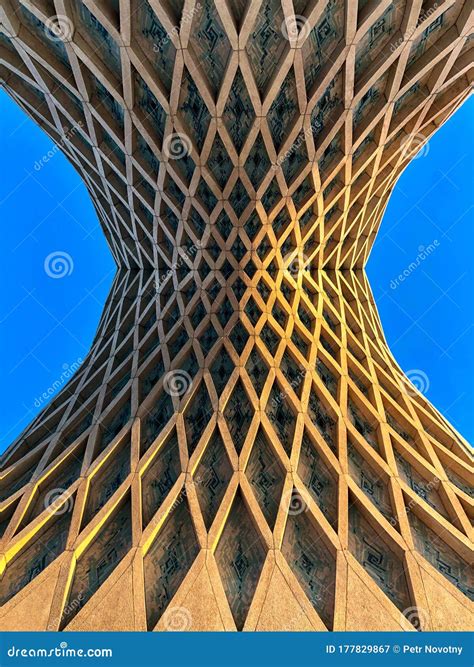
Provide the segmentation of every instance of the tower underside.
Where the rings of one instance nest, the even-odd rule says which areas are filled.
[[[85,181],[118,268],[90,353],[73,378],[3,455],[0,471],[0,627],[5,630],[472,630],[472,455],[468,445],[405,377],[388,349],[364,268],[391,190],[408,161],[468,96],[472,77],[472,13],[467,2],[300,0],[105,1],[83,0],[0,0],[0,78],[5,89],[59,145]]]

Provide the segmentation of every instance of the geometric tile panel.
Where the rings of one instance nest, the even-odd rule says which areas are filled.
[[[328,629],[333,629],[333,620],[335,600],[336,571],[334,554],[327,547],[323,537],[310,520],[306,512],[299,513],[295,512],[289,514],[282,547],[283,554],[313,606]]]
[[[216,432],[208,445],[194,477],[194,481],[205,523],[208,530],[214,519],[230,480],[232,476],[232,468],[221,437]]]
[[[96,538],[77,561],[66,607],[71,610],[64,618],[64,622],[69,622],[73,617],[87,602],[111,574],[131,547],[131,510],[130,501],[128,498],[109,518],[99,532]]]
[[[451,583],[466,596],[472,601],[474,601],[474,576],[472,567],[472,563],[467,562],[437,534],[431,529],[419,518],[413,512],[409,512],[408,516],[416,550]]]
[[[412,606],[403,562],[389,545],[389,538],[381,534],[381,530],[375,530],[370,523],[363,515],[356,505],[352,505],[349,511],[349,549],[362,566],[391,601],[403,612]]]
[[[307,432],[305,432],[302,439],[301,451],[299,460],[298,473],[309,492],[333,528],[337,531],[338,489],[337,474],[331,470],[329,465],[325,463],[322,457],[318,452]]]
[[[347,449],[348,455],[349,473],[359,487],[375,506],[385,517],[389,521],[393,522],[394,520],[390,497],[389,490],[386,480],[382,474],[369,465],[353,444],[349,440]]]
[[[70,519],[70,513],[60,511],[59,517],[53,517],[39,533],[38,539],[28,544],[12,562],[8,564],[0,584],[0,601],[2,605],[13,597],[47,568],[64,550],[67,538]]]
[[[236,452],[240,454],[250,425],[252,420],[255,409],[249,399],[241,380],[239,378],[224,410],[224,415]]]
[[[285,473],[278,460],[275,456],[263,432],[260,430],[255,439],[246,471],[246,475],[249,481],[252,486],[263,513],[271,529],[273,529],[274,524],[280,503],[281,494],[285,477]]]
[[[239,491],[233,502],[229,517],[220,540],[215,554],[217,563],[226,595],[238,630],[242,630],[254,594],[265,558],[265,550],[261,539],[253,523]]]
[[[153,516],[160,506],[179,476],[180,470],[178,440],[175,432],[173,432],[156,456],[154,460],[143,476],[142,485],[143,527],[147,526]]]
[[[144,559],[144,572],[147,624],[149,630],[153,629],[165,610],[193,562],[199,550],[191,517],[186,500],[184,497],[166,521]]]

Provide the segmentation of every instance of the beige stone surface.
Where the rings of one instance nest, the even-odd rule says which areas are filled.
[[[207,568],[204,566],[195,580],[183,603],[183,607],[189,612],[191,624],[188,630],[193,631],[221,631],[226,630],[224,626],[213,590]],[[161,621],[158,625],[157,629],[163,629]],[[166,619],[166,611],[162,619]]]
[[[24,631],[42,631],[46,630],[54,592],[60,569],[60,561],[54,563],[39,577],[31,582],[22,594],[14,598],[4,607],[0,616],[0,631],[16,631],[20,629]]]
[[[259,631],[278,631],[283,627],[289,631],[312,631],[315,629],[291,590],[279,568],[275,567],[273,573],[256,629]],[[327,630],[321,622],[321,631]]]
[[[107,593],[100,589],[83,608],[65,629],[75,631],[135,631],[134,618],[134,602],[132,576],[132,566],[130,565]]]
[[[474,631],[474,606],[466,599],[465,603],[461,602],[461,594],[447,582],[445,586],[427,571],[423,568],[420,568],[421,576],[428,603],[428,613],[430,614],[432,625],[434,631]],[[448,589],[452,587],[452,592]]]
[[[346,631],[401,631],[407,629],[395,620],[395,619],[379,601],[351,567],[348,567],[348,574],[347,602],[346,621]],[[394,606],[395,614],[396,610]]]

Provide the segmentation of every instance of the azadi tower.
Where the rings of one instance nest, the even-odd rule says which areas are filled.
[[[472,14],[469,1],[390,0],[1,0],[0,76],[3,87],[63,150],[84,180],[118,268],[90,353],[76,374],[4,454],[1,466],[0,625],[5,630],[465,630],[473,627],[470,522],[473,513],[472,458],[468,445],[405,377],[389,351],[364,269],[393,186],[411,158],[468,96],[472,77]]]

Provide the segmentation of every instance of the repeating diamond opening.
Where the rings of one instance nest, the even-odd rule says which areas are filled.
[[[0,602],[2,606],[45,570],[55,559],[59,557],[65,548],[71,517],[70,504],[58,508],[57,514],[52,516],[48,522],[38,532],[36,540],[28,543],[12,561],[8,563],[0,584]]]
[[[298,503],[298,509],[295,513],[290,509],[282,545],[282,552],[313,606],[328,629],[332,630],[334,613],[336,572],[335,555],[327,545],[325,536],[322,530],[318,528],[304,503]],[[293,494],[298,497],[298,492],[294,488]]]
[[[162,446],[143,475],[141,484],[142,488],[142,502],[143,526],[146,527],[168,494],[180,474],[180,462],[178,440],[175,429]]]
[[[214,519],[233,473],[232,467],[230,461],[220,434],[216,431],[213,435],[196,470],[193,480],[196,486],[196,490],[203,515],[206,528],[209,529]]]
[[[253,489],[263,513],[271,529],[273,529],[280,504],[281,495],[285,478],[285,471],[276,454],[269,444],[266,436],[261,427],[256,435],[246,469],[245,473]]]
[[[243,499],[240,491],[238,491],[234,500],[215,553],[216,561],[227,598],[238,630],[242,630],[256,589],[265,558],[266,550]]]
[[[186,497],[181,496],[176,507],[167,519],[144,558],[144,570],[145,596],[147,623],[148,630],[152,630],[166,609],[194,561],[199,551],[199,546]]]
[[[255,410],[245,390],[241,379],[239,378],[224,411],[224,415],[235,449],[239,455],[241,451],[251,422],[255,412]]]
[[[195,450],[201,436],[211,419],[213,412],[212,404],[204,381],[203,379],[185,412],[184,417],[186,436],[189,454],[192,455]]]
[[[80,557],[76,565],[66,607],[70,613],[63,615],[60,629],[70,622],[74,617],[112,573],[129,551],[131,547],[132,538],[131,529],[131,505],[129,496],[125,496],[113,512],[90,545]]]
[[[349,549],[368,574],[402,613],[413,606],[411,599],[403,559],[395,548],[387,533],[378,525],[376,529],[356,503],[351,498],[349,512]]]
[[[322,454],[318,450],[315,444],[305,429],[302,440],[298,469],[298,474],[313,498],[333,528],[337,531],[338,503],[338,475],[325,460]]]

